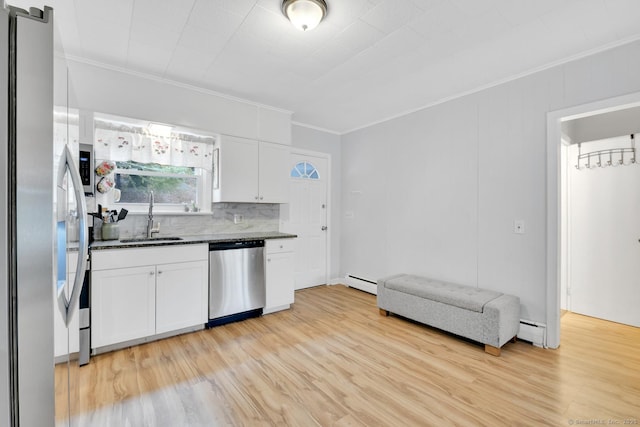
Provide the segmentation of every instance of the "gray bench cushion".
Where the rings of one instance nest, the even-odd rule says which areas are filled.
[[[408,275],[403,276],[391,278],[385,282],[385,286],[390,289],[454,306],[464,309],[482,313],[485,305],[503,294],[495,291],[431,280],[423,277]]]

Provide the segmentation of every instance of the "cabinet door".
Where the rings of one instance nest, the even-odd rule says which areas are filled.
[[[294,286],[293,263],[293,252],[284,252],[280,253],[266,254],[266,269],[265,273],[266,277],[266,305],[265,312],[276,311],[271,309],[284,308],[294,302]]]
[[[289,174],[290,170],[289,165],[289,148],[281,145],[261,142],[260,146],[259,167],[259,186],[260,194],[259,201],[265,203],[288,203],[289,195]]]
[[[257,141],[226,136],[223,136],[220,144],[219,165],[219,189],[214,189],[213,194],[213,202],[257,202],[259,198],[258,189],[258,160],[259,150]]]
[[[153,335],[155,331],[155,266],[138,267],[106,270],[92,272],[91,313],[91,340],[93,348],[101,347]]]
[[[156,295],[156,334],[204,324],[208,319],[207,307],[208,303],[208,263],[203,261],[157,265]]]

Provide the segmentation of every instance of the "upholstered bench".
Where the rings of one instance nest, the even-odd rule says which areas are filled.
[[[422,277],[402,274],[378,280],[377,285],[377,304],[381,314],[387,316],[391,313],[485,344],[485,352],[499,357],[501,348],[507,341],[514,340],[519,330],[520,316],[520,303],[518,297],[489,290],[443,282]]]

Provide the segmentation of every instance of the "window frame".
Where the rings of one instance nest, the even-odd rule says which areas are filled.
[[[297,179],[316,180],[320,180],[320,174],[316,167],[312,163],[305,160],[305,161],[295,163],[291,169],[289,173],[290,178]],[[304,165],[302,173],[298,166],[300,165]],[[312,168],[311,173],[308,173],[308,169],[309,165]],[[296,174],[298,175],[294,175],[294,171]]]
[[[211,187],[212,173],[202,168],[195,168],[200,172],[193,175],[187,175],[175,173],[167,173],[151,171],[143,171],[135,169],[116,169],[115,174],[162,177],[173,178],[196,178],[197,195],[196,204],[199,208],[198,212],[207,213],[211,213]],[[154,202],[154,213],[169,213],[173,214],[178,213],[186,213],[183,203],[164,203]],[[125,208],[132,213],[143,213],[148,211],[149,203],[128,203],[114,202],[114,205],[119,209]]]

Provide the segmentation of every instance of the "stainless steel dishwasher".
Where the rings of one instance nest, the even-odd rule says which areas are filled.
[[[209,243],[209,327],[223,324],[247,318],[260,316],[265,305],[264,240],[251,240],[253,241]]]

